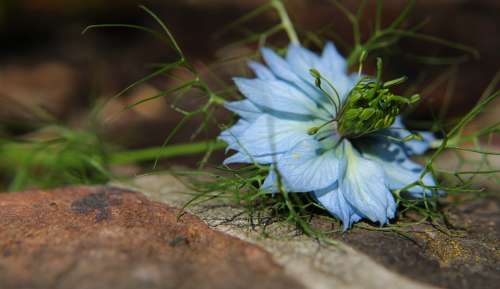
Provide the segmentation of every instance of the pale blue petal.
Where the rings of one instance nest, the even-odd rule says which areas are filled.
[[[392,195],[385,182],[385,177],[383,169],[375,162],[361,156],[352,146],[348,141],[343,141],[345,156],[347,160],[344,175],[339,178],[339,192],[344,196],[346,200],[360,215],[380,224],[385,224],[389,219],[394,217],[396,208],[396,204]]]
[[[361,149],[364,156],[378,163],[384,170],[387,184],[391,190],[401,189],[418,180],[424,168],[419,164],[412,161],[404,151],[404,147],[397,143],[386,141],[377,141],[373,139],[367,139],[358,144]],[[420,186],[414,186],[407,191],[414,197],[432,194],[432,190],[426,189]],[[435,186],[435,181],[430,173],[425,175],[422,181],[426,186]]]
[[[261,64],[253,61],[249,61],[248,64],[248,65],[259,79],[268,80],[275,80],[276,78],[274,75],[268,68]]]
[[[324,81],[322,81],[322,87],[335,101],[338,107],[338,101],[336,97],[335,90],[339,94],[341,104],[343,102],[347,95],[357,82],[359,78],[358,74],[348,75],[346,61],[336,50],[332,43],[328,43],[325,47],[323,54],[321,57],[311,51],[300,46],[291,44],[289,47],[287,57],[287,61],[295,73],[308,84],[313,84],[315,80],[313,76],[310,73],[310,69],[313,68],[319,71],[322,76],[329,80],[330,85]],[[332,102],[319,92],[323,96],[320,100],[327,103]],[[334,85],[335,91],[332,88],[331,85]],[[333,109],[330,105],[328,109]]]
[[[265,61],[275,76],[287,82],[291,85],[297,87],[305,93],[309,98],[318,103],[327,102],[327,100],[324,96],[314,85],[314,81],[308,82],[302,79],[297,73],[290,65],[289,63],[279,56],[273,51],[267,48],[262,48],[261,51],[263,57]]]
[[[420,155],[425,153],[430,147],[432,142],[433,142],[437,139],[436,138],[433,133],[430,132],[420,131],[415,132],[422,137],[422,140],[418,140],[414,139],[404,143],[405,146],[407,147],[410,154],[415,155]]]
[[[322,55],[321,59],[317,68],[324,77],[330,81],[335,88],[341,98],[341,102],[344,102],[347,96],[355,85],[360,79],[360,77],[357,73],[349,75],[347,69],[347,63],[345,59],[339,54],[332,42],[328,42],[325,47]],[[334,93],[325,84],[325,88],[328,88],[330,93]]]
[[[270,171],[268,175],[264,181],[261,188],[263,191],[271,193],[275,193],[279,192],[278,186],[277,183],[278,182],[275,170],[273,166],[271,166],[270,169]],[[284,189],[288,191],[286,187]]]
[[[307,82],[313,84],[316,79],[309,73],[311,68],[317,69],[320,62],[319,56],[311,51],[300,46],[294,44],[290,44],[287,53],[286,60],[289,64],[295,73]]]
[[[314,102],[299,90],[283,81],[269,80],[253,79],[235,78],[234,80],[241,93],[247,97],[253,103],[271,110],[293,114],[315,117],[319,114],[319,110],[315,102]]]
[[[367,157],[376,162],[382,167],[385,173],[387,183],[390,189],[393,190],[401,189],[419,180],[423,170],[422,166],[408,159],[403,162],[404,163],[390,162],[386,161],[376,156],[371,155],[367,155]],[[423,197],[424,195],[431,196],[433,191],[420,186],[415,186],[406,190],[414,197]],[[427,186],[435,186],[436,184],[431,174],[427,173],[422,179],[422,182]]]
[[[321,87],[330,95],[327,96],[313,85],[315,82],[315,78],[311,75],[310,70],[314,68],[323,74],[322,70],[324,70],[325,64],[321,62],[320,56],[298,45],[290,44],[288,50],[286,60],[290,65],[294,72],[318,94],[317,102],[319,103],[332,114],[332,118],[336,116],[335,107],[332,103],[333,100],[338,108],[340,106],[338,100],[332,97],[334,94],[333,90],[324,80]],[[328,75],[322,75],[325,77],[328,79]],[[345,72],[343,72],[343,73],[345,77]]]
[[[218,138],[219,139],[227,143],[228,145],[226,148],[226,152],[231,149],[236,150],[240,147],[238,143],[239,138],[243,135],[243,133],[247,130],[251,123],[248,121],[243,119],[239,119],[236,124],[231,127],[230,128],[223,131],[221,133]]]
[[[243,145],[243,150],[249,153],[253,156],[257,156],[270,154],[274,154],[286,152],[293,148],[295,145],[304,140],[314,138],[307,133],[310,128],[320,125],[322,121],[296,121],[278,118],[268,114],[264,114],[248,126],[246,130],[239,136],[239,142]]]
[[[285,60],[279,56],[272,50],[268,48],[262,48],[261,51],[262,56],[267,64],[274,74],[280,78],[291,82],[292,83],[299,82],[300,80],[296,74]]]
[[[329,70],[335,73],[345,73],[347,70],[347,62],[345,58],[339,53],[335,46],[332,42],[327,42],[323,50],[322,56],[321,58],[321,62],[327,63],[331,68]]]
[[[419,155],[424,153],[429,149],[432,142],[436,140],[435,136],[430,132],[424,132],[420,131],[415,133],[419,134],[423,139],[419,140],[414,139],[409,141],[403,142],[401,140],[400,144],[404,149],[405,153],[409,155]],[[401,117],[397,117],[395,121],[391,127],[379,133],[382,135],[388,135],[400,139],[402,139],[412,134],[409,130],[407,130],[402,121]]]
[[[278,158],[276,166],[282,177],[282,181],[291,192],[308,192],[315,190],[322,189],[337,181],[339,172],[339,162],[345,159],[339,159],[334,150],[324,150],[320,142],[310,139],[308,139],[299,143],[289,151],[284,153]]]
[[[264,192],[272,193],[276,193],[280,192],[279,188],[278,187],[278,180],[276,170],[273,164],[272,166],[271,164],[269,173],[261,187]],[[285,191],[288,192],[293,192],[289,187],[287,187],[287,184],[282,182],[282,186]],[[301,192],[294,192],[295,193],[303,193]]]
[[[336,182],[331,186],[322,190],[317,190],[312,193],[313,197],[326,209],[333,215],[342,221],[344,231],[351,227],[353,223],[358,221],[362,218],[350,204],[346,200],[344,196],[339,192],[338,187],[338,182]]]
[[[245,100],[226,102],[224,103],[224,107],[233,112],[237,114],[241,117],[249,121],[252,121],[258,118],[263,113],[262,110],[255,105],[250,101],[246,99]]]
[[[248,153],[244,152],[237,152],[223,161],[223,164],[226,165],[238,163],[251,163],[264,164],[268,164],[272,163],[277,156],[272,155],[268,155],[252,156]]]

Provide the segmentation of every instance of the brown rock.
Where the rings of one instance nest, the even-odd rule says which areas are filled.
[[[55,116],[61,116],[65,114],[69,104],[75,100],[74,97],[78,93],[79,79],[78,73],[70,66],[64,63],[58,62],[45,62],[34,65],[12,65],[4,67],[0,70],[0,120],[12,121],[17,120],[32,120],[49,119]]]
[[[178,221],[177,216],[178,211],[166,205],[149,201],[140,194],[109,187],[86,188],[81,187],[44,191],[30,191],[18,193],[0,194],[0,288],[190,288],[302,288],[299,284],[284,275],[283,269],[275,263],[267,252],[258,247],[208,228],[206,224],[193,215],[185,214]]]

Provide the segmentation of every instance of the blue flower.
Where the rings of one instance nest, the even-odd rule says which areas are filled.
[[[249,65],[256,75],[256,79],[234,78],[235,83],[246,99],[225,103],[226,108],[239,115],[240,119],[234,126],[222,132],[219,138],[228,144],[227,150],[233,150],[237,152],[226,159],[223,164],[242,163],[257,163],[271,166],[270,172],[263,184],[263,189],[270,192],[278,192],[276,171],[280,176],[282,184],[287,191],[309,193],[331,213],[343,222],[344,230],[363,218],[384,224],[394,217],[397,205],[391,191],[401,189],[419,180],[423,167],[410,159],[411,155],[421,154],[427,150],[433,138],[431,133],[421,132],[422,138],[405,141],[412,133],[406,130],[399,117],[382,117],[380,129],[370,129],[369,133],[356,135],[340,132],[339,124],[344,116],[342,110],[353,96],[352,91],[363,79],[357,74],[348,74],[346,61],[338,52],[332,43],[328,43],[320,56],[298,45],[290,45],[286,57],[282,58],[266,47],[261,52],[267,66],[252,61]],[[414,186],[407,190],[411,196],[417,198],[431,195],[432,191],[424,187]],[[427,186],[436,186],[433,178],[429,173],[421,181]],[[374,112],[365,112],[363,118],[370,117]],[[389,108],[397,113],[399,109]]]

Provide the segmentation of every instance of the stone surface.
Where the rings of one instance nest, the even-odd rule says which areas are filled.
[[[263,238],[257,228],[250,228],[248,220],[239,208],[208,203],[191,206],[187,210],[200,217],[212,227],[264,247],[283,265],[289,274],[297,276],[310,288],[387,288],[388,284],[395,288],[427,288],[431,286],[439,286],[445,288],[498,288],[500,279],[500,199],[494,195],[490,197],[468,201],[456,206],[449,206],[449,222],[456,228],[447,235],[428,223],[407,227],[405,237],[393,232],[373,231],[356,228],[344,234],[336,234],[331,236],[341,242],[337,247],[320,246],[313,240],[300,236],[293,229],[268,226],[269,238]],[[192,197],[184,184],[170,175],[148,176],[137,178],[134,185],[146,194],[151,199],[176,206],[181,206]]]
[[[461,227],[454,231],[455,235],[447,235],[429,225],[421,224],[407,229],[408,239],[391,232],[372,231],[356,228],[346,233],[331,235],[339,243],[335,245],[327,245],[300,234],[293,226],[282,223],[268,224],[265,238],[259,226],[249,226],[248,218],[240,208],[216,201],[194,204],[181,214],[179,208],[192,198],[192,191],[179,179],[169,174],[138,177],[133,182],[117,184],[121,187],[85,187],[0,194],[0,288],[253,288],[401,288],[405,289],[446,288],[497,288],[500,283],[500,255],[498,250],[500,235],[500,201],[495,196],[466,202],[449,210],[450,223]],[[140,194],[129,188],[140,189]]]
[[[33,121],[37,121],[51,119],[55,116],[60,117],[66,113],[67,107],[75,104],[75,91],[78,91],[80,84],[80,76],[76,70],[70,65],[63,62],[55,61],[46,61],[46,62],[29,65],[16,65],[2,66],[0,69],[0,121],[7,122],[24,121],[28,120]]]
[[[356,229],[342,236],[342,240],[356,249],[369,255],[388,268],[412,278],[446,288],[467,289],[471,288],[486,289],[499,289],[500,279],[500,200],[496,198],[486,198],[465,203],[449,211],[450,222],[459,230],[452,231],[453,235],[445,234],[436,228],[429,225],[414,226],[408,229],[411,239],[406,239],[393,233],[386,233]]]
[[[139,193],[109,187],[81,188],[0,194],[0,288],[66,288],[70,289],[89,288],[248,288],[303,288],[301,284],[285,275],[283,268],[274,261],[269,253],[256,246],[213,230],[193,215],[185,214],[177,220],[178,210],[163,204],[150,201]]]
[[[218,203],[207,202],[187,207],[187,211],[198,216],[206,222],[210,227],[261,246],[270,252],[278,262],[284,266],[285,270],[289,275],[298,277],[307,288],[321,289],[325,288],[387,288],[388,284],[395,288],[433,288],[433,286],[414,281],[393,272],[375,262],[368,256],[342,242],[335,246],[327,246],[298,233],[294,227],[283,224],[272,224],[267,227],[268,237],[263,237],[259,228],[250,226],[247,218],[240,208]],[[135,179],[134,183],[122,184],[127,187],[131,186],[140,190],[150,199],[181,208],[193,195],[183,182],[171,175],[146,176]]]

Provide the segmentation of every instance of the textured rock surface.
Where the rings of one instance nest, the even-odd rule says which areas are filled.
[[[0,194],[0,289],[17,288],[93,288],[253,288],[303,288],[298,282],[285,275],[283,270],[272,258],[270,254],[258,247],[235,238],[210,229],[195,216],[186,213],[177,221],[177,210],[164,204],[148,201],[142,194],[106,187],[91,188],[72,188],[49,191],[31,191],[19,193]]]
[[[342,242],[338,247],[319,246],[312,240],[299,236],[291,229],[276,228],[271,225],[267,229],[272,238],[262,238],[259,232],[248,228],[248,221],[239,209],[213,204],[203,204],[190,207],[189,211],[205,220],[210,226],[262,246],[272,253],[291,275],[299,276],[311,288],[387,288],[388,284],[393,288],[425,288],[429,286],[438,286],[446,288],[497,288],[500,283],[500,223],[500,201],[498,197],[490,197],[466,202],[449,210],[450,223],[458,228],[452,235],[442,233],[433,226],[423,224],[407,228],[407,238],[392,232],[370,231],[356,228],[346,233],[331,236]],[[185,194],[190,191],[180,182],[170,175],[149,176],[136,179],[135,184],[151,199],[177,206],[183,205],[191,196]]]
[[[432,285],[428,285],[408,279],[401,275],[394,273],[375,262],[366,255],[361,253],[342,243],[337,246],[331,246],[321,245],[316,241],[299,234],[293,227],[275,223],[267,226],[268,238],[263,238],[259,228],[250,228],[248,220],[240,209],[217,203],[203,203],[188,207],[187,210],[203,219],[210,227],[259,245],[269,251],[279,263],[283,265],[287,273],[291,276],[296,276],[309,288],[319,289],[328,288],[388,288],[389,284],[394,288],[432,288]],[[141,190],[150,199],[179,207],[185,204],[192,196],[184,184],[170,175],[150,176],[137,178],[133,184],[129,184]]]
[[[496,198],[479,199],[457,207],[450,212],[450,222],[464,226],[460,236],[446,235],[427,225],[415,226],[409,234],[412,240],[402,238],[396,234],[355,229],[345,234],[332,236],[341,242],[336,246],[323,245],[298,233],[292,226],[275,223],[268,226],[269,237],[264,238],[257,227],[251,228],[240,208],[213,202],[192,205],[178,220],[179,207],[192,197],[188,188],[175,178],[167,174],[162,176],[146,176],[120,186],[140,189],[145,194],[111,187],[87,187],[0,194],[0,288],[196,288],[397,288],[418,289],[442,287],[447,288],[495,288],[500,284],[499,223],[500,204]]]

